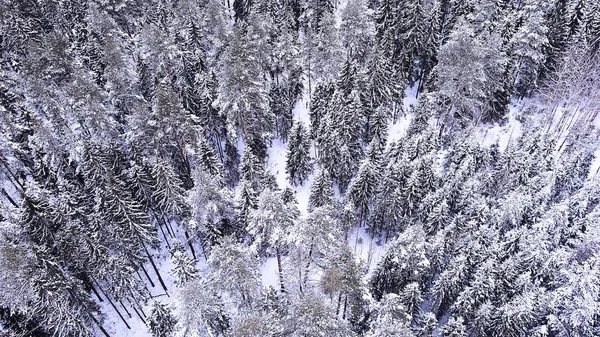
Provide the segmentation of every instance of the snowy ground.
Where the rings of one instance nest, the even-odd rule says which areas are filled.
[[[501,149],[506,148],[511,141],[519,137],[522,131],[521,122],[516,118],[521,112],[524,102],[510,105],[509,120],[505,125],[484,125],[474,128],[472,132],[475,139],[486,147],[498,142]],[[130,326],[130,330],[124,324],[110,304],[105,300],[99,304],[107,315],[104,326],[111,336],[136,337],[145,337],[150,336],[146,325],[128,305],[127,309],[131,315],[128,315],[119,303],[115,303]],[[368,272],[371,273],[383,254],[386,246],[379,245],[366,233],[364,228],[354,228],[348,236],[348,244],[354,251],[356,255],[368,268]],[[157,280],[156,276],[150,265],[146,266],[148,272],[155,282],[155,288],[148,285],[153,297],[164,303],[174,305],[176,290],[170,272],[172,266],[168,254],[168,250],[165,245],[160,251],[154,254],[159,270],[169,290],[170,297],[166,296]],[[267,168],[275,175],[278,184],[281,189],[289,186],[285,169],[285,161],[287,144],[276,138],[268,152]],[[388,133],[388,144],[401,138],[405,135],[409,124],[412,118],[411,107],[416,104],[417,100],[415,96],[416,86],[407,89],[404,101],[404,109],[406,113],[394,122],[390,122]],[[260,269],[263,286],[270,286],[278,290],[279,284],[276,259],[272,258],[265,260]],[[295,191],[299,209],[303,217],[307,215],[308,199],[313,178],[312,174],[307,181],[301,186],[290,187]],[[306,104],[307,96],[296,104],[293,112],[295,121],[301,121],[307,126],[311,125]],[[202,271],[205,267],[205,262],[200,252],[200,247],[196,247],[198,252],[199,267]],[[592,172],[596,171],[600,166],[600,160],[596,160],[593,165]],[[145,314],[150,315],[151,300],[143,310]],[[244,149],[244,142],[240,139],[238,146],[241,155]],[[595,154],[600,155],[600,150]]]

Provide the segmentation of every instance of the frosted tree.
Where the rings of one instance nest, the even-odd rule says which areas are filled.
[[[368,65],[370,70],[367,74],[366,82],[367,90],[365,102],[369,104],[369,108],[374,110],[381,109],[389,117],[397,118],[403,110],[402,105],[402,99],[405,97],[404,90],[406,86],[405,79],[402,75],[397,72],[392,63],[390,57],[384,54],[381,50],[377,49],[371,59]]]
[[[497,40],[492,35],[484,46],[482,40],[466,22],[459,22],[455,30],[450,34],[448,42],[440,48],[438,56],[439,61],[435,69],[436,77],[436,85],[439,96],[445,106],[446,111],[442,117],[446,126],[451,128],[455,125],[467,125],[471,123],[477,123],[483,116],[487,100],[499,73],[502,59],[497,46]]]
[[[377,184],[380,178],[381,155],[382,155],[381,145],[377,139],[374,139],[367,150],[366,157],[362,160],[357,174],[350,182],[347,193],[350,199],[358,209],[360,213],[359,217],[361,222],[368,217],[371,206],[370,207],[371,201],[374,195]]]
[[[241,315],[232,321],[230,331],[230,336],[235,337],[249,337],[258,336],[273,337],[280,336],[285,329],[279,317],[275,313],[269,312],[250,312]]]
[[[344,318],[348,317],[352,320],[357,320],[361,318],[364,292],[361,281],[364,275],[364,265],[357,261],[356,257],[352,252],[350,247],[346,245],[342,245],[326,258],[327,262],[325,270],[321,279],[321,287],[324,293],[331,296],[337,297],[336,312],[336,316]]]
[[[198,234],[202,242],[203,251],[215,244],[221,237],[232,234],[238,230],[235,225],[236,215],[235,208],[234,197],[230,190],[226,187],[220,177],[213,175],[202,167],[200,167],[193,173],[194,183],[194,187],[189,193],[188,200],[191,210],[191,219],[188,227]]]
[[[542,11],[532,2],[524,7],[521,14],[525,23],[520,27],[512,38],[513,53],[518,59],[516,64],[515,89],[517,94],[523,96],[530,95],[538,86],[537,80],[544,64],[545,60],[544,50],[547,48],[548,41],[547,34],[548,30]]]
[[[229,136],[236,140],[239,135],[246,137],[251,136],[258,137],[261,142],[266,143],[272,138],[271,133],[274,129],[275,120],[268,107],[268,93],[262,79],[262,69],[260,63],[258,44],[252,41],[252,37],[248,36],[247,24],[241,23],[235,26],[231,40],[225,51],[226,57],[222,58],[222,64],[220,77],[220,95],[218,101],[221,106],[222,110],[226,112]]]
[[[253,245],[261,251],[265,250],[269,253],[274,253],[277,259],[278,270],[280,281],[280,290],[285,293],[285,288],[283,276],[282,258],[286,249],[289,233],[299,217],[299,212],[296,206],[293,202],[285,202],[281,192],[274,192],[266,188],[258,198],[258,202],[257,209],[250,211],[247,232],[254,237]]]
[[[355,335],[350,328],[349,324],[345,321],[337,318],[332,314],[332,309],[326,303],[325,299],[316,294],[311,293],[299,299],[292,309],[293,313],[287,323],[291,330],[290,336],[295,337],[306,337],[324,334],[328,336],[350,337]]]
[[[156,183],[152,197],[158,207],[165,216],[184,216],[187,211],[187,205],[185,201],[185,191],[182,186],[182,183],[168,163],[164,161],[158,161],[152,168],[152,177]]]
[[[180,242],[175,239],[172,243],[171,256],[171,260],[173,267],[171,273],[175,279],[175,284],[179,287],[181,287],[189,281],[198,278],[198,271],[195,265],[195,261],[190,258],[185,252],[184,245]]]
[[[380,299],[384,295],[388,293],[398,293],[408,284],[412,282],[422,282],[428,274],[430,266],[430,262],[425,254],[425,235],[420,227],[413,226],[406,229],[398,238],[393,241],[388,243],[385,254],[376,269],[371,278],[370,283],[373,294],[376,299]]]
[[[234,237],[224,237],[217,246],[213,247],[208,263],[211,269],[211,277],[216,280],[219,280],[218,286],[223,290],[229,292],[234,298],[238,299],[239,307],[250,307],[254,301],[257,293],[260,288],[260,279],[258,273],[259,268],[258,259],[254,251],[235,241]]]
[[[224,302],[217,293],[213,285],[202,280],[194,280],[186,284],[183,288],[179,290],[177,306],[179,313],[177,326],[179,330],[186,331],[200,335],[223,335],[229,327],[229,318],[226,314]]]
[[[292,129],[288,145],[288,150],[286,154],[286,172],[293,186],[297,184],[302,185],[312,171],[312,164],[310,153],[311,145],[309,132],[301,121],[297,121]]]
[[[370,324],[370,328],[366,335],[369,337],[383,337],[402,336],[411,337],[415,336],[411,328],[411,318],[398,295],[394,294],[386,294],[374,307],[374,314]]]
[[[464,324],[464,321],[462,317],[451,317],[446,324],[445,323],[441,329],[442,336],[447,337],[464,337],[467,335],[466,328]]]
[[[365,61],[370,49],[373,45],[374,40],[375,28],[371,19],[372,11],[368,8],[365,0],[353,0],[348,2],[342,11],[341,17],[340,34],[344,47],[352,57],[362,64]]]
[[[313,209],[306,219],[298,221],[290,233],[290,242],[294,244],[290,249],[292,257],[290,274],[294,284],[298,286],[299,293],[303,293],[307,285],[308,278],[310,274],[314,274],[315,270],[327,256],[332,254],[341,243],[343,234],[340,221],[335,216],[335,212],[331,205],[328,205]]]
[[[320,20],[318,21],[318,26],[315,26],[317,23],[309,19],[310,25],[306,28],[302,43],[305,57],[303,62],[305,71],[308,77],[309,92],[312,93],[314,83],[316,83],[321,80],[329,78],[339,70],[343,56],[341,43],[338,30],[335,24],[335,16],[331,13],[325,12]]]
[[[331,81],[319,81],[315,87],[314,91],[311,96],[309,113],[310,123],[310,130],[311,138],[314,140],[318,139],[321,131],[322,122],[324,118],[333,108],[333,97],[336,89],[334,83]]]
[[[167,337],[171,336],[174,331],[177,320],[170,311],[168,307],[158,301],[154,301],[152,309],[150,313],[149,322],[148,322],[151,335],[154,337]]]
[[[330,176],[326,170],[321,169],[317,173],[314,180],[310,190],[309,201],[309,210],[328,205],[332,205],[334,196],[333,185],[332,181]]]

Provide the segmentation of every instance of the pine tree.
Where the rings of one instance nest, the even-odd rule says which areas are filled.
[[[149,321],[149,326],[150,332],[153,337],[167,337],[171,336],[175,329],[177,321],[168,308],[163,304],[155,300],[150,314]]]
[[[551,7],[547,14],[547,19],[548,31],[547,35],[548,39],[548,44],[545,50],[545,65],[540,76],[542,81],[548,78],[552,73],[556,71],[566,50],[569,37],[569,25],[571,17],[570,8],[570,1],[566,0],[557,0]]]
[[[172,247],[170,251],[171,256],[171,260],[173,267],[171,273],[175,279],[175,283],[178,287],[182,287],[186,283],[191,280],[198,278],[198,271],[195,265],[195,261],[190,258],[185,252],[183,244],[177,240],[172,241]]]
[[[361,163],[357,174],[351,181],[347,193],[349,198],[360,211],[360,219],[361,221],[367,218],[371,207],[371,201],[374,195],[377,184],[380,178],[380,162],[381,150],[379,141],[376,138],[369,146],[367,150],[366,156]]]
[[[161,211],[164,214],[168,216],[185,216],[187,213],[187,205],[185,201],[185,192],[182,186],[182,183],[173,170],[165,161],[159,161],[152,167],[152,177],[156,183],[154,187],[154,192],[152,196],[157,206]]]
[[[313,336],[323,334],[330,336],[349,337],[354,335],[350,328],[349,324],[345,321],[337,318],[332,314],[332,309],[328,306],[326,300],[317,294],[307,294],[296,303],[292,309],[292,314],[288,323],[292,330],[290,334],[291,337]]]
[[[268,107],[268,93],[262,81],[262,68],[260,64],[259,45],[260,41],[253,41],[254,36],[250,37],[249,26],[243,22],[234,27],[232,39],[225,52],[226,56],[221,59],[223,63],[220,77],[220,93],[219,100],[222,111],[226,111],[227,115],[228,131],[229,136],[236,140],[239,135],[246,137],[251,136],[258,137],[260,141],[266,144],[271,139],[271,133],[274,129],[275,117]]]
[[[498,39],[494,35],[489,36],[485,46],[479,36],[478,37],[468,23],[461,21],[449,37],[449,41],[440,48],[438,56],[439,61],[435,69],[436,75],[436,86],[440,97],[447,110],[443,115],[446,126],[452,127],[456,124],[465,126],[471,123],[478,123],[486,107],[487,100],[498,87],[497,80],[501,71],[501,55],[498,45]]]
[[[223,335],[229,327],[229,317],[227,316],[224,302],[218,294],[214,285],[202,280],[194,280],[186,284],[180,291],[178,295],[178,308],[180,313],[178,317],[178,323],[181,324],[182,328],[200,335]]]
[[[396,118],[402,110],[402,99],[404,98],[405,80],[395,69],[389,56],[385,55],[379,48],[373,56],[369,64],[370,71],[368,72],[366,81],[367,88],[366,101],[370,109],[383,109],[386,115],[390,117]]]
[[[310,150],[311,146],[309,133],[306,129],[301,121],[297,121],[292,129],[290,139],[288,145],[288,150],[286,154],[286,172],[292,185],[302,185],[312,171],[312,166],[313,166],[310,155]]]
[[[324,116],[332,110],[332,101],[335,91],[335,85],[330,82],[319,82],[316,86],[314,92],[311,97],[309,115],[310,119],[311,139],[318,139],[320,134],[321,126]]]
[[[513,37],[511,42],[514,54],[518,59],[516,63],[515,86],[515,92],[522,97],[530,95],[538,86],[538,78],[543,66],[545,62],[544,50],[548,47],[548,37],[547,39],[548,28],[542,12],[535,5],[529,4],[523,8],[522,13],[524,23],[517,31]]]
[[[366,336],[372,337],[403,336],[412,337],[416,335],[412,332],[410,324],[410,316],[398,295],[394,294],[386,294],[375,307],[375,313],[370,325],[370,329]]]
[[[285,288],[283,276],[282,257],[286,250],[289,233],[299,217],[299,212],[295,203],[289,202],[285,202],[283,194],[279,192],[275,192],[265,189],[259,197],[256,210],[251,210],[249,216],[247,232],[254,238],[253,246],[257,248],[259,252],[265,251],[269,254],[276,254],[280,283],[280,289],[283,294],[285,292]]]
[[[356,60],[359,64],[363,64],[366,60],[368,53],[374,42],[375,27],[371,19],[371,12],[368,8],[365,0],[353,0],[348,2],[342,13],[341,18],[342,22],[340,28],[340,34],[344,47],[352,58]]]
[[[466,327],[465,327],[463,318],[461,317],[455,318],[457,317],[451,317],[446,324],[442,327],[441,332],[442,336],[447,337],[464,337],[467,335],[466,331]]]
[[[332,204],[333,202],[334,194],[332,182],[330,176],[326,170],[321,169],[317,173],[314,180],[310,190],[309,201],[309,211],[316,208]]]
[[[424,252],[425,246],[425,235],[422,229],[417,226],[410,227],[395,240],[387,244],[385,255],[379,263],[371,278],[370,283],[371,289],[375,299],[381,299],[385,294],[392,293],[398,293],[408,284],[412,282],[421,282],[427,274],[430,266],[429,261],[425,256]]]

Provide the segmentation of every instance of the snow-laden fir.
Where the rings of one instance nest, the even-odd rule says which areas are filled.
[[[0,0],[0,336],[55,336],[360,337],[587,337],[600,335],[600,5],[598,0],[199,0],[63,0]]]

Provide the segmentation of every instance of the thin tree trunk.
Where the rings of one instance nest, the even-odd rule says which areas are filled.
[[[103,302],[104,301],[103,299],[95,288],[93,284],[90,284],[90,287],[97,298],[98,298],[99,302]]]
[[[136,269],[136,275],[137,273],[138,277],[144,286],[147,292],[150,293],[150,292],[146,284],[143,280],[143,279],[139,273],[138,269],[137,271]],[[140,293],[141,295],[141,292]]]
[[[149,252],[147,248],[145,243],[142,240],[138,232],[138,237],[140,240],[144,249],[157,276],[161,285],[165,292],[168,297],[170,297],[168,293],[168,291],[163,279],[155,263],[153,258]]]
[[[163,224],[164,222],[166,226],[169,226],[166,228],[170,229],[172,237],[175,237],[175,232],[172,227],[170,223],[170,221],[166,221],[169,219],[163,214],[162,213]]]
[[[187,242],[189,246],[194,260],[198,260],[197,259],[194,248],[189,236],[188,231],[184,231],[184,232],[186,239]]]
[[[3,195],[7,198],[7,199],[14,207],[18,207],[17,203],[13,200],[11,196],[8,194],[4,188],[1,189]]]
[[[159,228],[161,232],[166,243],[169,250],[171,249],[171,247],[164,231],[163,227],[159,222],[158,224]]]
[[[24,193],[24,187],[18,180],[18,179],[7,164],[3,159],[0,159],[0,161],[3,165],[9,174],[12,178],[11,183],[12,181],[13,183],[13,185],[16,183],[20,187],[21,191],[21,193]],[[15,185],[15,186],[18,190],[19,188]],[[13,180],[15,181],[13,182],[12,180]]]
[[[415,99],[418,99],[418,96],[422,88],[422,84],[424,80],[424,71],[421,71],[421,75],[419,77],[419,81],[416,92],[415,97]]]
[[[280,285],[280,289],[281,293],[285,293],[285,289],[283,277],[283,273],[281,261],[281,254],[278,244],[276,247],[276,254],[277,260],[278,270]]]
[[[135,307],[135,306],[132,305],[132,308],[140,320],[145,324],[147,324],[144,318],[143,318]]]
[[[110,337],[110,336],[100,323],[95,317],[94,315],[90,314],[89,315],[94,322],[98,327],[105,337]]]
[[[143,318],[142,316],[138,310],[137,311],[136,305],[132,301],[128,299],[128,301],[130,305],[134,311],[140,319],[144,324],[147,324],[144,318],[146,317],[144,316]]]
[[[336,309],[336,319],[339,315],[339,313],[341,305],[341,301],[342,295],[341,290],[338,296],[337,304]]]
[[[126,308],[122,301],[123,300],[118,299],[120,300],[118,300],[124,310],[131,319],[132,317],[131,313],[126,309]]]
[[[342,319],[345,320],[346,316],[346,312],[347,306],[348,297],[349,296],[345,295],[343,311]]]
[[[155,287],[155,285],[151,278],[150,277],[147,271],[143,265],[144,264],[140,265],[140,266],[144,273],[146,277],[150,283],[152,287]],[[138,274],[139,276],[139,273]]]
[[[306,273],[305,271],[304,279],[301,281],[306,284],[308,276],[311,261],[312,253],[313,253],[314,241],[311,241],[311,245],[310,246],[308,256],[308,260],[305,269]]]
[[[114,303],[109,295],[104,292],[104,291],[100,285],[94,280],[94,281],[98,287],[106,297],[110,304],[116,312],[128,329],[132,329],[131,328],[123,316]]]

